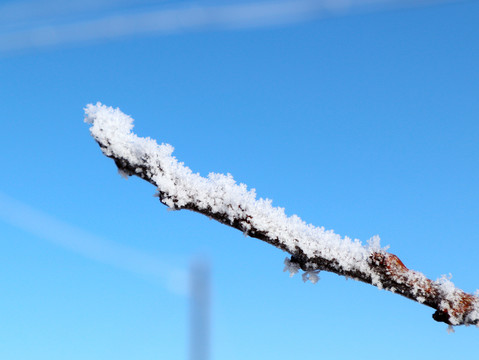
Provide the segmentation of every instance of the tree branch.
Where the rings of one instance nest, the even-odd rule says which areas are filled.
[[[445,276],[435,281],[427,279],[422,273],[408,269],[398,257],[381,248],[378,237],[371,238],[364,247],[358,239],[342,238],[333,231],[307,224],[295,215],[288,217],[282,208],[273,207],[270,200],[256,199],[255,190],[248,190],[245,184],[236,184],[232,176],[212,173],[206,178],[194,173],[172,156],[173,147],[167,144],[158,145],[155,140],[139,137],[132,132],[133,120],[119,110],[99,104],[88,105],[85,111],[85,122],[91,124],[90,131],[105,155],[113,159],[120,172],[127,176],[136,175],[157,187],[160,202],[175,210],[186,209],[200,213],[241,231],[246,235],[259,239],[291,254],[291,259],[285,262],[292,272],[300,268],[308,274],[319,271],[327,271],[370,284],[401,295],[435,309],[434,320],[453,325],[479,325],[479,298],[456,288]]]

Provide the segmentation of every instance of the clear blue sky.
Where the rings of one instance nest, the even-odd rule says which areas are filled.
[[[75,43],[0,55],[0,119],[3,137],[0,146],[3,174],[0,181],[0,358],[9,360],[112,359],[188,359],[188,296],[170,284],[173,277],[188,269],[190,259],[197,253],[208,255],[213,269],[212,359],[376,359],[452,359],[476,356],[479,329],[462,327],[448,335],[445,325],[432,321],[433,310],[399,296],[324,272],[316,286],[282,272],[285,253],[195,213],[169,211],[152,196],[156,189],[137,178],[121,179],[112,161],[102,155],[83,122],[83,106],[97,100],[120,109],[135,118],[137,134],[173,144],[177,158],[199,173],[229,172],[291,215],[295,213],[306,221],[364,241],[377,234],[406,265],[434,279],[452,272],[455,285],[471,293],[479,287],[479,120],[479,1],[465,1],[413,9],[353,14],[285,25],[233,30],[217,29],[121,38],[110,41]],[[106,253],[94,247],[95,241],[108,244]],[[117,254],[131,249],[133,260]],[[108,258],[110,249],[117,251],[114,261]]]

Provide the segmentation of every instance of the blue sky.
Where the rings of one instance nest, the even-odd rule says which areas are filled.
[[[413,358],[447,359],[475,356],[479,334],[476,328],[457,328],[455,334],[447,334],[445,325],[432,321],[432,309],[373,287],[323,272],[317,285],[302,282],[300,276],[290,278],[282,270],[285,253],[195,213],[169,211],[152,196],[156,189],[137,178],[121,179],[112,161],[103,156],[82,121],[85,104],[100,101],[133,116],[138,134],[173,144],[177,158],[199,173],[228,172],[279,206],[309,222],[364,241],[376,234],[409,266],[433,279],[452,272],[454,284],[470,293],[479,288],[478,190],[479,125],[477,120],[479,85],[479,2],[464,1],[417,8],[349,14],[271,26],[234,29],[190,29],[181,33],[136,35],[104,41],[69,43],[14,52],[4,50],[0,58],[0,120],[4,133],[0,144],[4,174],[0,181],[0,359],[186,359],[188,355],[188,297],[179,285],[192,257],[202,253],[210,259],[212,270],[212,359],[288,359]]]

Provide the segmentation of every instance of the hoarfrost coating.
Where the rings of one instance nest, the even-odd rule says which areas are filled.
[[[98,103],[94,105],[90,104],[85,108],[85,122],[91,124],[90,131],[105,155],[113,159],[123,176],[137,175],[155,185],[161,202],[173,210],[188,209],[201,213],[240,230],[245,234],[265,241],[291,254],[291,259],[285,262],[286,268],[292,275],[300,269],[307,271],[303,278],[315,282],[319,279],[317,275],[319,270],[329,271],[374,285],[380,289],[386,289],[427,305],[437,310],[433,316],[435,320],[453,324],[479,324],[479,298],[457,289],[451,281],[444,277],[435,281],[428,280],[422,273],[408,269],[395,255],[387,253],[385,248],[381,248],[379,236],[373,236],[365,247],[358,239],[342,237],[330,230],[308,224],[295,215],[287,217],[283,208],[273,207],[270,199],[256,198],[255,189],[248,190],[245,184],[237,184],[231,174],[210,173],[205,179],[172,156],[173,148],[170,144],[158,144],[154,139],[137,137],[133,132],[133,119],[119,110]]]
[[[137,172],[143,171],[145,160],[149,162],[149,170],[159,169],[152,176],[160,192],[167,195],[162,201],[171,208],[181,208],[192,202],[204,209],[209,209],[214,213],[227,214],[231,223],[236,219],[251,219],[251,222],[243,222],[245,235],[249,232],[251,225],[283,243],[289,251],[294,252],[298,246],[308,258],[318,256],[337,261],[341,269],[357,269],[363,272],[369,269],[367,261],[372,251],[380,251],[379,236],[374,236],[369,242],[369,247],[364,247],[358,239],[342,238],[331,230],[307,224],[295,215],[287,217],[283,208],[272,206],[272,201],[268,199],[256,199],[255,189],[248,190],[245,184],[237,184],[231,174],[210,173],[207,179],[192,171],[172,155],[173,147],[168,144],[158,145],[154,139],[142,138],[131,132],[133,128],[133,119],[119,110],[97,103],[97,105],[87,105],[85,121],[91,124],[91,135],[100,143],[110,143],[110,147],[101,149],[108,157],[113,153],[122,158],[127,159],[129,163],[138,165]]]

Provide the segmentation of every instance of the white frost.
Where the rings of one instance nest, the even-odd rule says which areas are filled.
[[[380,248],[378,235],[372,238],[368,247],[363,246],[359,240],[340,236],[333,231],[307,224],[296,215],[287,217],[283,208],[272,206],[272,201],[268,199],[256,199],[255,189],[248,190],[245,184],[237,184],[231,174],[210,173],[207,179],[192,171],[172,155],[173,147],[167,144],[158,145],[154,139],[139,137],[131,131],[133,127],[133,119],[119,110],[98,103],[88,105],[85,110],[85,122],[91,124],[90,133],[100,143],[109,145],[101,148],[105,155],[126,159],[134,167],[147,163],[150,174],[159,191],[165,194],[163,202],[171,208],[178,208],[193,203],[201,209],[208,209],[214,213],[225,214],[232,223],[234,219],[248,219],[252,227],[266,233],[270,238],[279,240],[289,250],[294,253],[298,246],[308,258],[317,256],[337,261],[338,267],[344,270],[357,270],[368,274],[369,268],[367,261],[372,251],[378,251]],[[250,226],[245,220],[242,225],[246,234]]]
[[[154,139],[142,138],[133,133],[133,119],[119,110],[97,103],[96,105],[88,104],[85,110],[85,122],[91,124],[90,131],[95,140],[100,143],[102,150],[105,155],[123,159],[133,168],[136,173],[146,171],[149,178],[153,180],[162,196],[162,202],[174,210],[189,205],[216,214],[224,216],[231,222],[240,220],[240,225],[246,235],[252,229],[265,233],[268,237],[281,243],[290,252],[295,254],[299,248],[308,258],[320,257],[334,262],[339,270],[348,271],[357,271],[370,276],[374,285],[382,288],[379,276],[372,271],[368,260],[373,252],[386,252],[380,246],[380,240],[378,236],[371,237],[366,247],[357,239],[342,237],[330,230],[308,224],[295,215],[287,216],[283,208],[273,207],[270,199],[256,198],[255,189],[248,190],[245,184],[237,184],[231,174],[210,173],[207,178],[192,172],[189,168],[172,156],[173,148],[170,144],[158,144]],[[436,282],[445,299],[441,305],[442,310],[449,310],[460,298],[460,293],[448,279],[442,278]],[[423,300],[421,292],[428,280],[422,273],[410,271],[407,276],[419,301]],[[299,271],[299,267],[287,259],[285,268],[292,276]],[[475,304],[475,310],[467,315],[469,322],[479,319],[479,305]],[[308,272],[305,277],[313,282],[317,281],[317,274]]]

